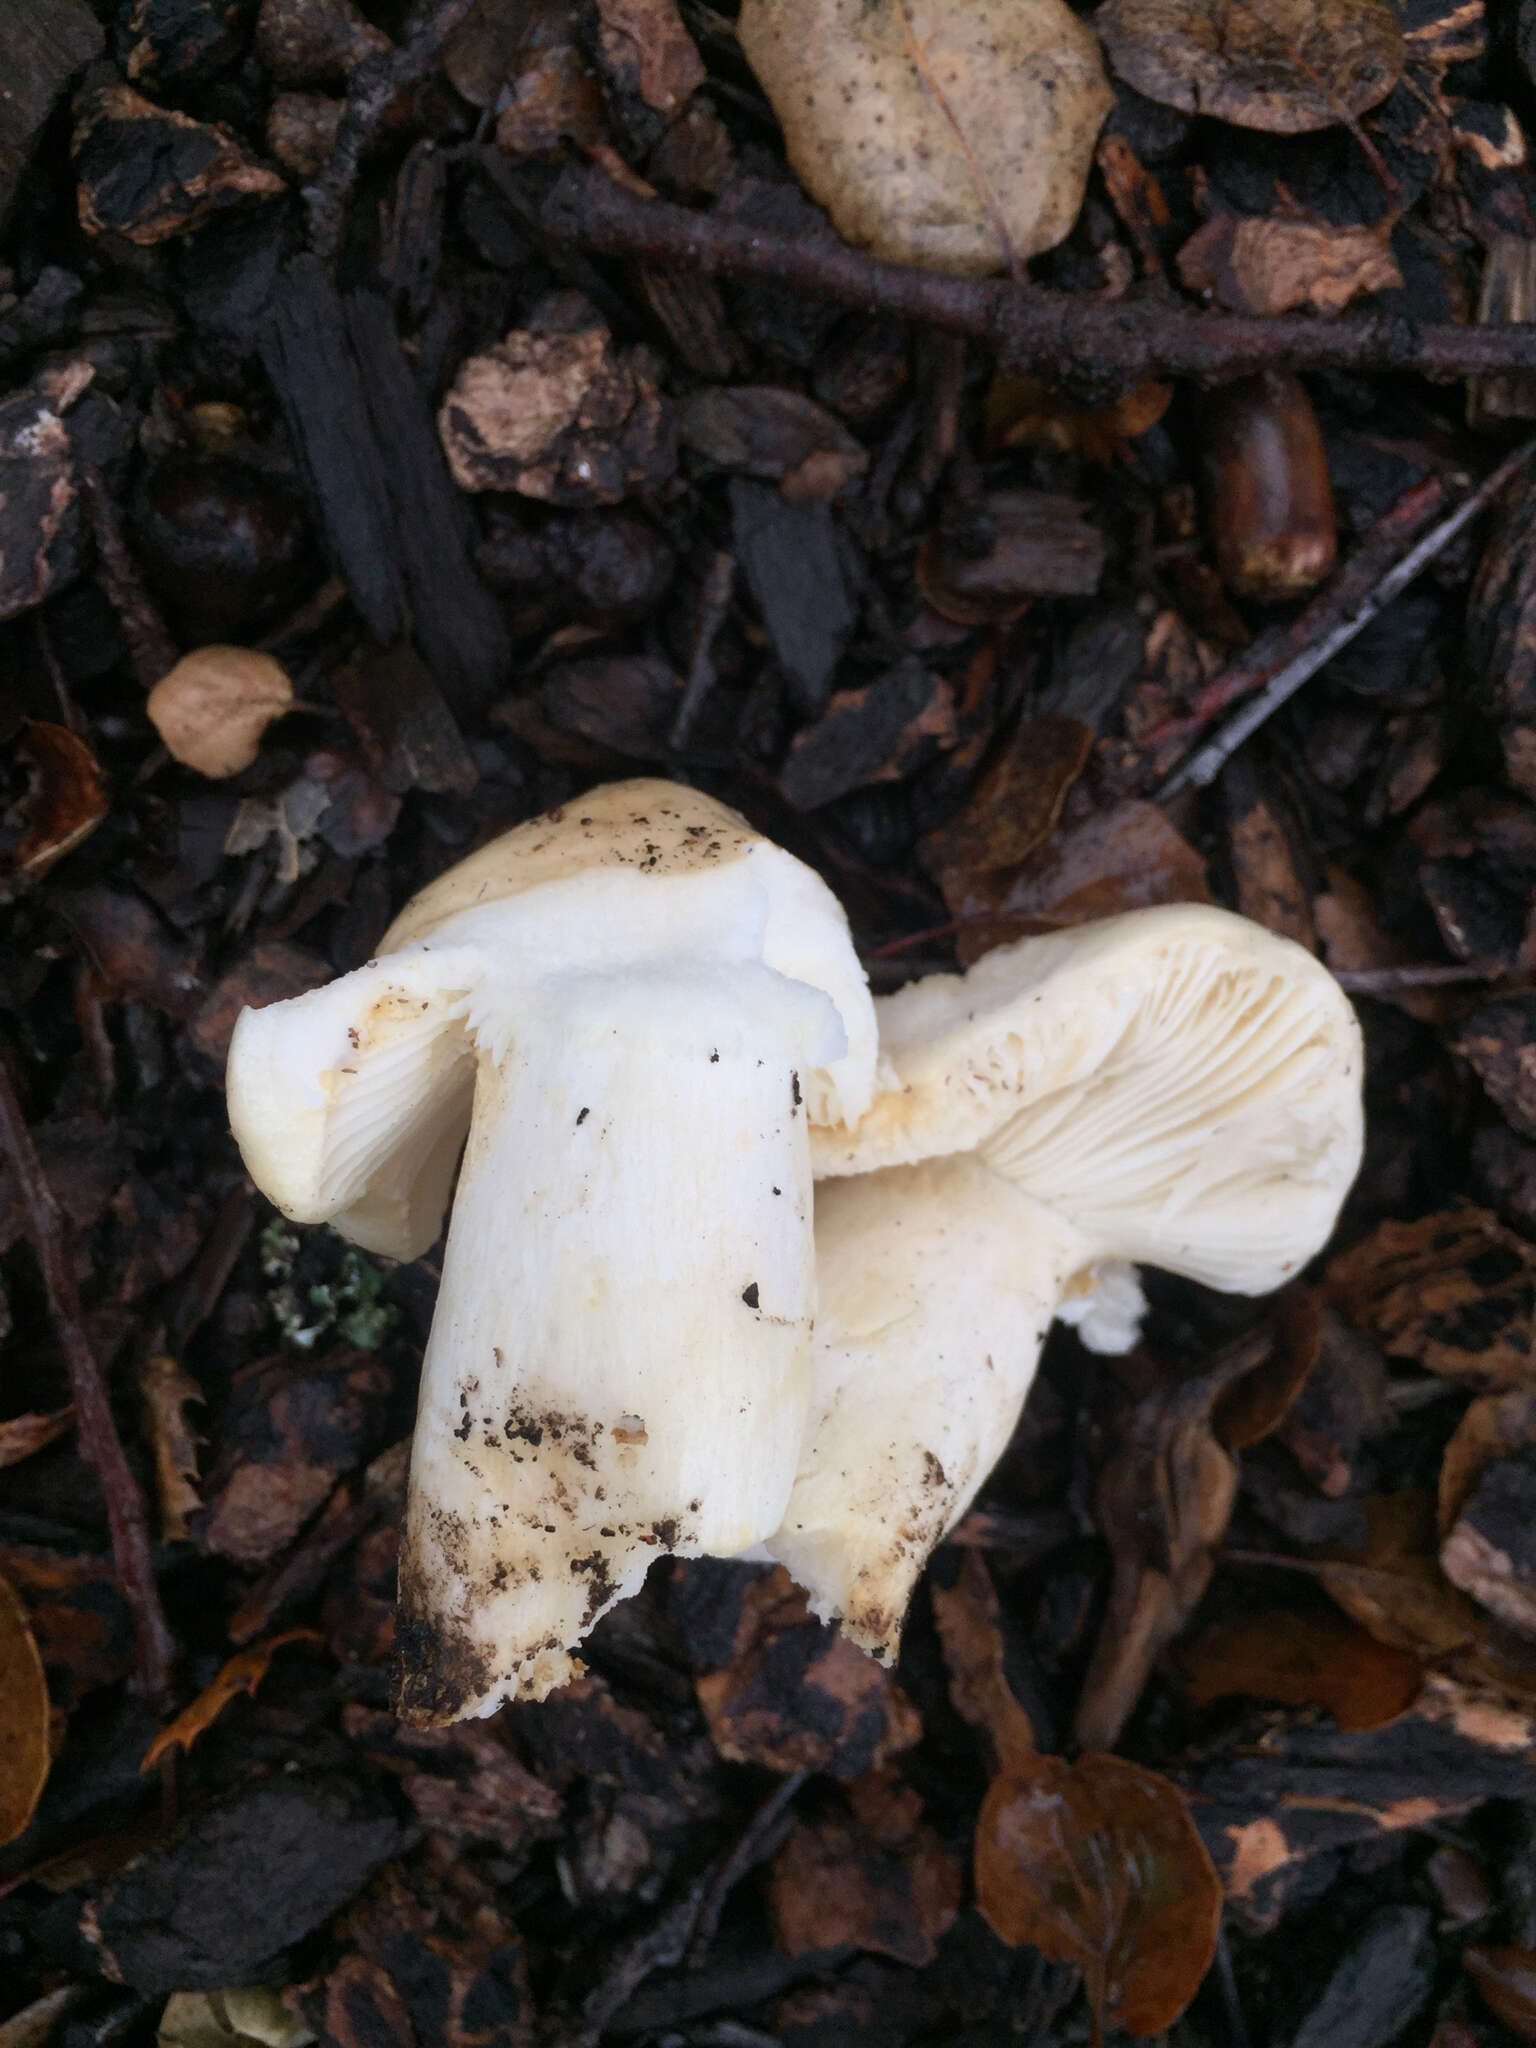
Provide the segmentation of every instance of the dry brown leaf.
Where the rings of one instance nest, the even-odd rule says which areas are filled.
[[[51,1763],[50,1702],[42,1661],[23,1603],[7,1579],[0,1577],[0,1761],[0,1847],[22,1834],[30,1822],[47,1779]]]
[[[1536,1387],[1520,1387],[1499,1395],[1486,1395],[1471,1401],[1442,1455],[1437,1504],[1438,1529],[1442,1539],[1449,1534],[1482,1469],[1490,1462],[1536,1441]]]
[[[239,646],[207,645],[189,652],[153,687],[144,708],[171,757],[209,779],[226,779],[242,771],[256,761],[265,729],[292,709],[295,695],[286,669],[270,655]]]
[[[0,1469],[21,1462],[65,1434],[72,1425],[74,1412],[71,1404],[62,1409],[49,1413],[29,1413],[0,1421]]]
[[[1055,828],[1068,792],[1086,765],[1093,747],[1093,730],[1076,719],[1050,715],[1024,720],[987,769],[960,811],[920,843],[923,865],[940,878],[946,897],[961,895],[970,876],[1016,866],[1041,846]]]
[[[683,23],[674,0],[597,0],[598,46],[605,71],[621,92],[636,94],[647,107],[671,120],[707,76],[696,47]]]
[[[149,1771],[172,1749],[188,1750],[238,1695],[252,1695],[268,1673],[274,1652],[288,1644],[301,1641],[319,1644],[324,1640],[314,1629],[299,1627],[284,1631],[266,1642],[238,1653],[224,1664],[211,1683],[155,1738],[140,1765],[140,1771]]]
[[[1388,225],[1341,227],[1318,221],[1219,214],[1201,227],[1179,251],[1177,265],[1181,281],[1193,291],[1211,293],[1224,308],[1259,315],[1275,315],[1306,305],[1323,314],[1339,313],[1358,295],[1401,288],[1403,279],[1390,248]]]
[[[1438,1562],[1434,1502],[1428,1494],[1406,1492],[1370,1497],[1361,1503],[1367,1522],[1367,1540],[1363,1546],[1328,1546],[1322,1554],[1328,1559],[1320,1574],[1323,1585],[1343,1610],[1380,1642],[1426,1657],[1444,1656],[1473,1642],[1480,1631],[1477,1610],[1467,1598],[1447,1581]]]
[[[1015,874],[1006,870],[972,877],[948,904],[954,916],[968,920],[956,943],[960,963],[966,966],[1006,941],[1160,903],[1211,901],[1204,862],[1156,805],[1129,798],[1056,832]]]
[[[1376,105],[1390,92],[1403,68],[1405,51],[1402,22],[1387,0],[1107,0],[1093,18],[1117,75],[1152,100],[1249,128],[1289,134],[1331,127]]]
[[[1031,1943],[1052,1959],[1079,1965],[1094,2017],[1096,2040],[1111,2026],[1137,2034],[1158,2034],[1182,2013],[1200,1986],[1214,1953],[1222,1906],[1222,1886],[1178,1788],[1156,1773],[1114,1756],[1089,1754],[1073,1765],[1055,1757],[1037,1757],[996,1778],[984,1801],[977,1829],[975,1875],[978,1910],[1001,1939],[1013,1945]]]
[[[745,0],[737,25],[742,48],[782,123],[789,160],[809,193],[826,208],[843,237],[882,256],[957,273],[981,274],[1005,267],[1055,245],[1070,231],[1082,203],[1096,135],[1112,101],[1094,36],[1060,0],[885,0]]]
[[[1387,1221],[1328,1264],[1325,1281],[1326,1297],[1351,1321],[1375,1339],[1391,1357],[1413,1360],[1430,1372],[1480,1390],[1500,1390],[1536,1380],[1536,1251],[1487,1211],[1466,1207],[1405,1222]]]
[[[1036,1743],[1029,1717],[1009,1686],[1005,1670],[998,1598],[986,1561],[978,1550],[966,1550],[953,1585],[945,1586],[935,1576],[931,1581],[931,1598],[936,1626],[949,1675],[949,1694],[958,1714],[990,1740],[995,1769],[1007,1770],[1035,1753]]]
[[[179,1542],[188,1536],[188,1520],[203,1504],[197,1488],[199,1435],[190,1427],[184,1411],[189,1402],[202,1403],[204,1398],[196,1381],[171,1358],[157,1353],[146,1362],[140,1382],[149,1416],[153,1445],[162,1539]]]
[[[1236,1616],[1212,1625],[1178,1653],[1190,1700],[1200,1706],[1233,1694],[1299,1705],[1314,1703],[1325,1706],[1342,1732],[1358,1732],[1384,1726],[1410,1707],[1419,1694],[1423,1674],[1418,1660],[1408,1651],[1387,1646],[1340,1614],[1275,1610]]]
[[[1300,877],[1289,831],[1273,795],[1259,785],[1258,780],[1229,773],[1226,778],[1228,839],[1239,913],[1316,953],[1317,937],[1307,893]]]
[[[1270,1435],[1285,1419],[1321,1356],[1324,1336],[1323,1312],[1319,1295],[1312,1289],[1296,1286],[1277,1296],[1271,1305],[1269,1318],[1272,1340],[1267,1357],[1233,1381],[1217,1399],[1213,1412],[1213,1432],[1225,1450],[1235,1451],[1251,1447]]]

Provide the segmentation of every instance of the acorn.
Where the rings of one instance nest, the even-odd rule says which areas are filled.
[[[1203,400],[1207,520],[1221,578],[1232,595],[1278,603],[1305,594],[1330,574],[1336,559],[1336,523],[1332,490],[1320,427],[1302,382],[1291,372],[1270,370],[1219,388]]]
[[[301,497],[280,478],[236,457],[177,452],[160,462],[140,486],[133,514],[136,551],[148,581],[186,639],[196,641],[244,641],[270,623],[301,595],[315,573],[315,553]]]

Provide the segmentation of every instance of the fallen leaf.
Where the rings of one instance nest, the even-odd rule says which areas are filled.
[[[1308,895],[1299,874],[1291,835],[1273,792],[1260,784],[1257,774],[1244,774],[1246,764],[1240,756],[1222,780],[1227,801],[1227,830],[1238,912],[1315,954],[1318,942]]]
[[[1037,1757],[998,1776],[985,1798],[977,1827],[975,1875],[978,1910],[1000,1938],[1011,1945],[1032,1944],[1053,1959],[1081,1967],[1098,2042],[1107,2026],[1139,2034],[1157,2034],[1177,2020],[1199,1988],[1214,1954],[1222,1907],[1222,1885],[1178,1788],[1156,1773],[1118,1757],[1090,1753],[1072,1764],[1056,1757]]]
[[[1523,2039],[1536,2041],[1536,1951],[1514,1947],[1485,1948],[1474,1947],[1463,1950],[1462,1963],[1484,2002],[1497,2018]]]
[[[1272,1301],[1268,1317],[1271,1340],[1266,1357],[1239,1376],[1218,1396],[1213,1412],[1213,1431],[1223,1448],[1232,1451],[1249,1448],[1272,1434],[1284,1421],[1323,1354],[1324,1315],[1315,1289],[1290,1287]]]
[[[1268,1610],[1213,1624],[1179,1652],[1178,1661],[1191,1702],[1200,1706],[1233,1695],[1326,1707],[1341,1731],[1354,1732],[1382,1727],[1410,1708],[1422,1687],[1422,1667],[1410,1652],[1385,1645],[1340,1614]]]
[[[1441,1566],[1447,1579],[1520,1635],[1536,1637],[1536,1553],[1530,1544],[1536,1521],[1531,1511],[1536,1501],[1536,1387],[1519,1387],[1502,1394],[1479,1397],[1471,1403],[1443,1453],[1438,1500]]]
[[[171,757],[209,779],[224,779],[241,772],[256,760],[266,727],[292,709],[295,695],[288,673],[272,656],[239,646],[209,645],[188,652],[151,690],[144,709]]]
[[[1387,96],[1404,67],[1404,34],[1397,12],[1383,0],[1206,0],[1107,0],[1093,18],[1116,74],[1152,100],[1249,128],[1288,134],[1330,127],[1370,109]]]
[[[240,1652],[226,1662],[210,1684],[156,1736],[140,1765],[141,1773],[152,1769],[175,1748],[186,1752],[237,1696],[252,1695],[266,1676],[276,1650],[297,1641],[319,1643],[323,1640],[315,1629],[294,1627],[263,1643]]]
[[[1339,313],[1358,295],[1401,288],[1404,280],[1391,252],[1387,226],[1335,226],[1326,222],[1266,217],[1254,218],[1223,212],[1206,223],[1181,248],[1177,260],[1180,279],[1192,291],[1209,292],[1224,308],[1259,315],[1275,315],[1306,305],[1323,314]]]
[[[73,1422],[74,1409],[71,1405],[51,1413],[29,1413],[0,1421],[0,1468],[18,1463],[55,1441],[69,1430]]]
[[[1479,1616],[1470,1601],[1447,1581],[1439,1563],[1433,1498],[1425,1493],[1409,1492],[1372,1496],[1360,1503],[1366,1518],[1367,1538],[1363,1546],[1327,1545],[1321,1583],[1338,1604],[1379,1641],[1423,1657],[1445,1655],[1476,1640]]]
[[[1078,720],[1054,715],[1024,719],[998,752],[960,811],[919,843],[923,865],[939,879],[947,901],[962,895],[971,876],[1018,866],[1054,832],[1068,793],[1086,766],[1093,747],[1093,730]]]
[[[161,2016],[157,2037],[158,2048],[307,2048],[317,2037],[284,2003],[280,1991],[255,1987],[220,1991],[173,1993]]]
[[[87,743],[65,726],[27,719],[15,744],[16,754],[27,772],[28,790],[5,822],[17,832],[13,839],[8,829],[0,840],[4,852],[3,875],[39,879],[93,832],[107,812],[109,799],[100,769]]]
[[[1156,805],[1129,798],[1060,829],[1017,871],[970,877],[948,904],[954,915],[967,921],[956,943],[961,965],[968,965],[1006,941],[1160,903],[1211,901],[1204,862]]]
[[[1329,1263],[1325,1277],[1325,1295],[1341,1313],[1376,1340],[1390,1357],[1412,1360],[1431,1372],[1478,1390],[1498,1390],[1536,1380],[1536,1251],[1489,1212],[1468,1206],[1402,1222],[1388,1220]]]
[[[46,1782],[51,1762],[49,1694],[43,1664],[25,1607],[9,1580],[0,1576],[0,1755],[5,1761],[0,1773],[0,1847],[22,1834],[30,1822]]]
[[[1096,136],[1112,101],[1093,34],[1060,0],[896,0],[874,8],[859,0],[745,0],[737,26],[742,49],[781,122],[789,160],[807,192],[825,208],[844,238],[881,256],[954,273],[985,274],[1052,247],[1070,231],[1082,203]]]
[[[1462,1022],[1450,1041],[1451,1049],[1469,1061],[1489,1095],[1511,1127],[1526,1138],[1536,1138],[1536,999],[1528,994],[1517,994],[1484,1003]]]
[[[149,1417],[154,1456],[162,1539],[177,1542],[187,1538],[189,1517],[199,1511],[203,1503],[197,1487],[199,1437],[187,1421],[184,1410],[189,1402],[202,1404],[204,1397],[196,1381],[171,1358],[157,1353],[147,1360],[139,1380]]]
[[[979,1550],[966,1550],[953,1584],[945,1586],[936,1575],[929,1580],[934,1618],[949,1675],[950,1698],[960,1716],[987,1737],[992,1748],[994,1769],[1008,1769],[1036,1753],[1035,1735],[1028,1716],[1013,1692],[1006,1677],[998,1598],[988,1566]]]

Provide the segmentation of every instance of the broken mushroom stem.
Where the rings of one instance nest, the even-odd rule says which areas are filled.
[[[461,1146],[464,1155],[423,1374],[400,1570],[399,1706],[407,1718],[428,1725],[492,1711],[507,1697],[540,1697],[575,1673],[569,1651],[663,1552],[738,1554],[779,1526],[794,1477],[806,1410],[815,1284],[808,1119],[857,1121],[874,1087],[874,1015],[840,907],[816,876],[712,800],[662,782],[615,784],[492,842],[416,897],[386,934],[379,959],[328,988],[241,1018],[230,1053],[230,1117],[254,1178],[293,1219],[330,1222],[368,1250],[414,1258],[435,1240]]]

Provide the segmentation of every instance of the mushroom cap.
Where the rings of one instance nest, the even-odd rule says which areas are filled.
[[[294,1221],[329,1222],[366,1249],[397,1258],[419,1257],[436,1238],[469,1121],[477,1055],[502,1058],[528,993],[559,976],[613,976],[613,1014],[623,1018],[625,970],[701,960],[759,965],[826,994],[841,1021],[844,1050],[799,1078],[810,1121],[857,1120],[872,1095],[875,1053],[874,1011],[840,905],[817,875],[715,800],[679,785],[646,778],[607,786],[491,840],[412,898],[386,932],[377,959],[324,988],[240,1017],[232,1042],[226,1082],[231,1125],[256,1184]]]
[[[972,1149],[995,1171],[1075,1224],[1098,1256],[1155,1264],[1227,1291],[1259,1293],[1280,1284],[1326,1240],[1361,1160],[1363,1051],[1356,1016],[1336,981],[1307,951],[1240,917],[1206,906],[1174,905],[1141,911],[996,949],[964,974],[926,977],[877,1004],[883,1062],[895,1079],[855,1128],[812,1132],[815,1173],[835,1177]]]

